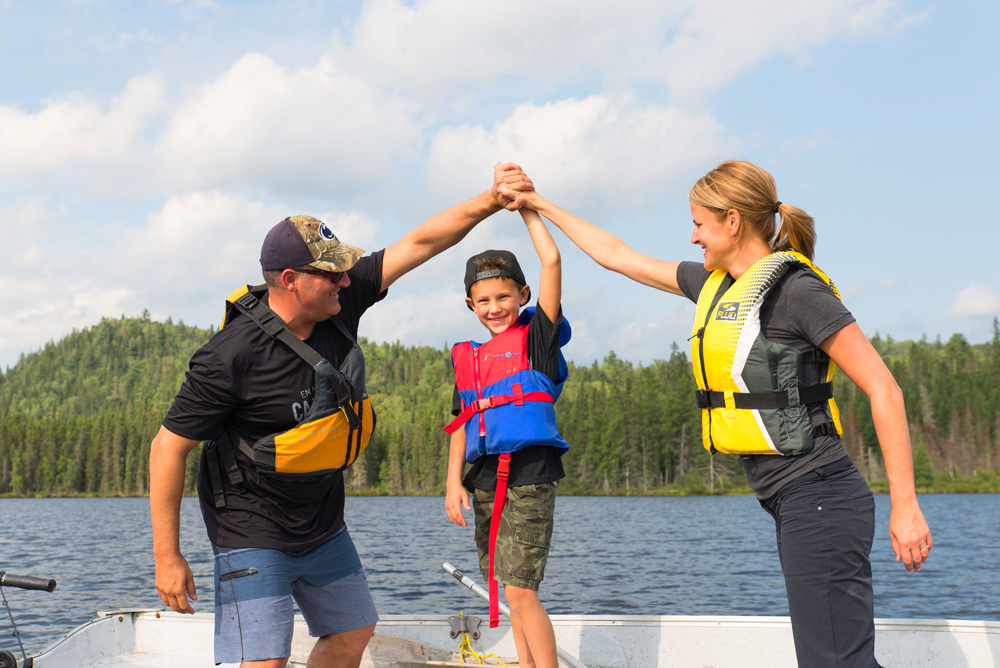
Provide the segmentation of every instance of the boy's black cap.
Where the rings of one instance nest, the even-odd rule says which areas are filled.
[[[471,296],[471,287],[476,282],[490,278],[503,277],[511,278],[521,285],[526,285],[526,280],[517,260],[513,253],[503,250],[487,250],[470,258],[467,262],[465,277],[466,296]],[[504,262],[502,268],[483,271],[477,271],[478,264],[487,259],[500,259]]]

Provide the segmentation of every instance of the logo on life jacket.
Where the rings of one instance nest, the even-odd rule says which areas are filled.
[[[728,321],[737,322],[740,304],[740,302],[721,302],[716,313],[715,320],[722,321]]]

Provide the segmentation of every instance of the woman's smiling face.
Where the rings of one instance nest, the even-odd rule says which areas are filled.
[[[712,210],[691,201],[690,206],[692,214],[693,228],[691,243],[701,246],[704,250],[704,266],[706,270],[727,269],[726,261],[737,247],[737,239],[732,235],[735,229],[728,216],[718,217]]]

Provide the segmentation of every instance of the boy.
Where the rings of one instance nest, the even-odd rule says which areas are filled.
[[[506,251],[487,251],[469,259],[466,270],[467,305],[489,331],[492,339],[483,345],[468,341],[454,346],[451,357],[456,371],[454,411],[458,418],[446,428],[451,435],[445,510],[453,523],[467,527],[461,508],[471,511],[467,489],[475,498],[475,534],[481,571],[490,588],[490,627],[498,626],[498,579],[504,585],[519,662],[522,668],[557,668],[557,655],[553,627],[536,594],[544,573],[552,532],[556,484],[564,475],[560,457],[569,447],[556,430],[554,406],[568,371],[559,348],[569,340],[569,328],[561,313],[561,261],[558,249],[537,212],[522,208],[521,213],[542,264],[537,307],[520,312],[532,294],[514,255]],[[466,461],[473,465],[463,480],[462,474]]]

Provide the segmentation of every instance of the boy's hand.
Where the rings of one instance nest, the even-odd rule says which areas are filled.
[[[446,493],[446,512],[450,520],[457,525],[464,527],[468,526],[463,514],[462,509],[471,510],[471,506],[469,502],[468,494],[462,486],[458,485],[457,487],[449,486]]]
[[[511,211],[519,209],[525,203],[518,197],[520,193],[533,191],[534,187],[530,178],[514,163],[506,163],[502,164],[498,162],[494,167],[494,182],[492,192],[497,204]],[[501,188],[516,192],[514,199],[507,197],[500,193]]]

